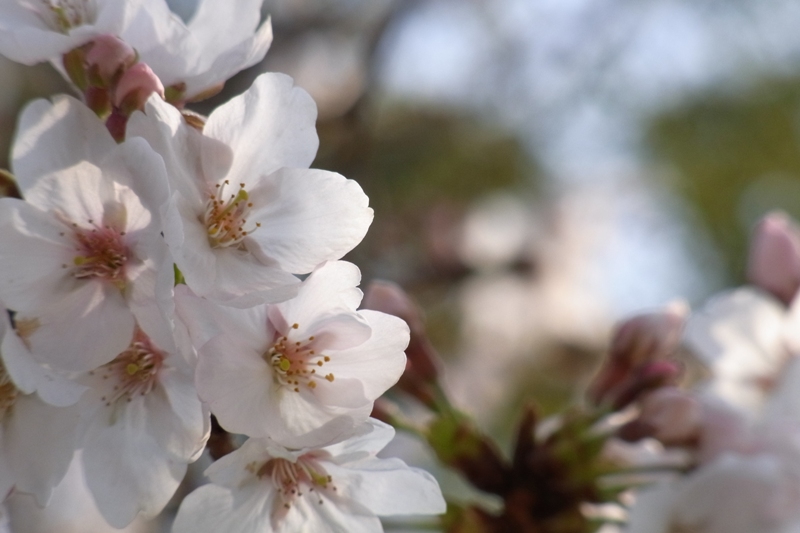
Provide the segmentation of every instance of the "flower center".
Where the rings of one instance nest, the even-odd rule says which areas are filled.
[[[249,196],[242,183],[237,193],[233,195],[225,190],[230,183],[228,179],[221,184],[216,184],[216,193],[210,194],[202,221],[206,225],[209,243],[212,248],[221,248],[239,245],[243,239],[261,226],[257,221],[250,229],[245,228],[253,203],[249,201]]]
[[[274,514],[284,513],[289,509],[296,499],[307,493],[320,492],[328,490],[337,491],[336,487],[332,485],[332,478],[320,464],[319,459],[325,457],[326,452],[310,452],[300,457],[294,462],[280,458],[274,458],[266,462],[256,471],[253,465],[247,465],[259,478],[269,477],[279,494],[278,508],[273,511]],[[322,498],[318,496],[318,504],[323,504]]]
[[[68,34],[70,29],[86,24],[90,24],[95,21],[97,8],[94,0],[39,0],[38,5],[34,4],[30,6],[44,22],[51,28],[64,34]]]
[[[126,280],[125,267],[129,257],[129,250],[124,240],[125,233],[109,226],[99,227],[90,220],[94,227],[90,229],[80,228],[73,223],[75,248],[78,254],[73,258],[73,277],[80,279],[99,279],[108,281],[121,289],[125,288]],[[62,266],[68,269],[68,264]]]
[[[303,341],[292,341],[285,335],[278,338],[274,345],[264,354],[264,359],[272,365],[274,379],[278,383],[291,389],[296,392],[300,392],[301,385],[313,390],[317,387],[317,382],[321,380],[334,381],[334,374],[318,372],[325,364],[330,361],[330,357],[324,354],[318,354],[313,348],[314,335]],[[293,324],[292,329],[299,329],[299,324]]]
[[[0,361],[0,420],[2,420],[7,412],[12,408],[19,394],[18,390],[11,379],[2,361]]]
[[[135,396],[145,396],[154,389],[157,384],[158,374],[163,365],[164,354],[153,345],[151,340],[137,327],[131,345],[114,359],[99,369],[103,379],[110,379],[114,383],[111,393],[101,398],[107,407],[120,402],[131,402]],[[91,371],[92,376],[96,371]]]

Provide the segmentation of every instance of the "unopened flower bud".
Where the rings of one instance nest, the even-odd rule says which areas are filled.
[[[663,387],[675,385],[683,374],[683,366],[680,362],[673,360],[648,362],[636,368],[629,377],[625,384],[617,390],[611,399],[611,405],[616,409],[620,409],[639,399],[645,394]]]
[[[664,360],[674,355],[680,346],[683,328],[689,307],[683,302],[674,302],[661,311],[636,316],[619,325],[613,336],[608,357],[590,386],[589,397],[596,405],[604,402],[619,403],[617,397],[625,390],[638,387],[636,383],[631,383],[631,379],[642,380],[641,371],[652,362]]]
[[[154,93],[158,93],[163,99],[164,95],[164,87],[160,80],[148,65],[141,63],[137,63],[125,71],[116,86],[115,91],[114,104],[122,110],[124,114],[128,115],[138,109],[142,109],[146,101]]]
[[[136,63],[137,55],[133,48],[117,37],[108,34],[99,36],[92,41],[91,46],[85,55],[85,60],[90,72],[99,78],[103,85],[108,85],[122,71]]]
[[[785,214],[781,212],[773,212],[764,217],[759,223],[755,230],[750,249],[747,276],[751,283],[771,293],[786,304],[790,303],[800,287],[800,228]]]

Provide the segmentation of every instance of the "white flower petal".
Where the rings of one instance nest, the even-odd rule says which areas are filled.
[[[286,271],[300,274],[309,272],[322,262],[339,259],[361,242],[373,218],[372,209],[368,207],[368,198],[357,183],[338,174],[321,170],[284,168],[262,178],[257,186],[249,191],[254,210],[249,219],[261,222],[261,227],[245,239],[248,249],[259,248],[261,254],[275,261]]]
[[[16,482],[17,490],[35,495],[40,505],[46,505],[53,489],[65,475],[77,443],[77,432],[79,413],[76,407],[56,407],[46,404],[34,395],[24,395],[18,397],[10,413],[3,423],[3,448],[0,452],[5,455]]]
[[[206,485],[197,489],[186,497],[181,504],[172,529],[172,533],[217,533],[221,532],[252,533],[264,533],[268,531],[269,517],[273,504],[274,494],[260,489],[257,484],[252,483],[243,489],[242,502],[239,507],[234,508],[233,497],[230,491],[217,485]],[[303,530],[294,530],[298,533]]]
[[[0,198],[0,250],[5,250],[0,255],[0,297],[7,306],[20,312],[46,307],[69,293],[75,286],[76,281],[61,266],[72,262],[75,254],[73,247],[61,234],[68,230],[66,226],[47,214],[22,201],[10,198]]]
[[[307,168],[314,159],[318,146],[318,140],[315,128],[316,106],[312,98],[303,90],[294,86],[291,78],[282,74],[268,73],[259,76],[245,93],[232,99],[215,110],[209,117],[204,130],[205,135],[223,142],[233,149],[235,157],[228,176],[232,183],[245,183],[250,189],[262,176],[270,174],[283,167]]]
[[[140,409],[122,408],[114,424],[103,417],[97,417],[89,427],[84,440],[83,460],[86,480],[101,513],[112,526],[119,528],[127,526],[140,511],[146,517],[156,516],[162,510],[177,489],[186,471],[186,462],[173,462],[165,452],[148,434],[143,426],[145,421]]]
[[[386,516],[417,514],[441,514],[445,512],[446,505],[437,482],[430,474],[422,470],[408,467],[401,459],[377,459],[373,459],[341,466],[328,466],[327,468],[342,496],[355,500],[377,515]]]
[[[36,359],[63,371],[87,371],[98,367],[110,361],[127,348],[133,335],[135,321],[119,290],[99,282],[89,282],[34,317],[40,325],[29,338],[32,353]]]
[[[329,310],[334,313],[339,313],[343,310],[355,311],[364,295],[358,287],[361,280],[361,275],[358,267],[351,263],[343,261],[335,261],[323,264],[308,276],[300,288],[296,297],[277,305],[284,317],[290,317],[292,323],[298,323],[302,328],[306,328]]]
[[[273,403],[273,385],[272,371],[259,353],[237,339],[223,334],[212,339],[200,349],[196,375],[196,385],[201,398],[210,405],[211,410],[217,417],[221,425],[229,431],[254,436],[268,436],[272,430],[265,414]]]
[[[358,311],[367,321],[372,330],[372,336],[365,342],[357,346],[336,352],[330,352],[331,360],[326,366],[329,372],[360,380],[363,384],[365,396],[371,400],[376,399],[397,382],[405,370],[406,360],[404,351],[408,345],[410,335],[408,326],[402,319],[376,311],[362,310]]]
[[[18,132],[14,141],[12,153],[12,169],[18,179],[18,183],[24,196],[29,188],[42,176],[74,166],[84,160],[95,162],[102,160],[117,145],[106,128],[94,113],[79,101],[69,96],[60,95],[53,97],[52,103],[42,99],[34,101],[26,106],[19,118]]]

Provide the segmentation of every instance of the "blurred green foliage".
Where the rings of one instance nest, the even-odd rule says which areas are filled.
[[[716,92],[704,94],[655,118],[649,132],[649,142],[655,156],[677,170],[677,188],[696,208],[724,256],[732,282],[743,281],[748,238],[753,224],[769,209],[781,208],[796,218],[800,218],[800,78],[764,80],[741,91]]]

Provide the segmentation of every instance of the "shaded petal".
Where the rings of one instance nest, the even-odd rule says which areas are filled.
[[[19,118],[18,132],[15,138],[12,153],[12,167],[24,196],[29,188],[41,177],[47,174],[74,166],[82,161],[99,162],[116,147],[116,143],[101,120],[86,106],[74,98],[68,96],[60,95],[53,97],[52,103],[42,99],[34,101],[26,106]]]
[[[63,371],[87,371],[98,367],[112,360],[129,346],[133,335],[135,321],[120,292],[114,287],[98,282],[89,281],[67,297],[46,309],[34,318],[41,324],[29,338],[32,354],[38,360]]]
[[[130,117],[126,131],[127,138],[142,137],[163,158],[170,186],[194,205],[203,206],[206,200],[204,193],[208,184],[220,181],[230,167],[233,156],[231,149],[223,143],[204,135],[192,127],[188,126],[180,112],[173,106],[165,102],[157,95],[153,95],[147,102],[144,112],[136,111]]]
[[[62,298],[76,287],[77,282],[62,265],[72,263],[75,253],[70,241],[61,235],[69,229],[53,217],[20,200],[3,197],[0,201],[0,249],[6,251],[0,254],[0,297],[6,305],[17,311],[26,311],[45,307]]]
[[[17,490],[34,495],[41,506],[46,505],[54,488],[65,475],[77,444],[79,412],[76,407],[56,407],[46,404],[33,394],[18,397],[8,417],[4,422],[3,449],[15,478]]]
[[[201,398],[210,405],[211,410],[217,417],[221,425],[229,431],[252,436],[268,436],[273,429],[265,415],[274,401],[273,396],[274,383],[271,369],[258,352],[232,336],[221,335],[212,339],[200,349],[196,373],[196,385]]]
[[[109,420],[107,410],[99,410],[88,426],[84,442],[83,457],[86,480],[102,515],[114,527],[121,528],[129,524],[139,512],[148,517],[156,516],[164,507],[177,489],[186,471],[186,461],[173,462],[167,453],[149,434],[143,401],[135,401],[118,408],[117,416]]]
[[[437,482],[429,473],[422,470],[408,467],[401,459],[391,458],[389,459],[375,459],[349,464],[344,467],[336,465],[326,465],[326,469],[331,476],[340,496],[356,501],[377,515],[386,516],[417,514],[443,514],[447,507]]]
[[[256,352],[265,350],[274,337],[274,333],[268,321],[267,316],[268,307],[263,305],[247,309],[224,307],[197,296],[185,285],[180,285],[175,288],[175,298],[178,314],[188,327],[194,346],[199,349],[215,336],[226,332],[235,335],[237,339]]]
[[[270,515],[276,494],[266,486],[261,484],[252,483],[241,489],[241,504],[234,508],[233,497],[230,490],[216,485],[206,485],[197,489],[186,497],[181,504],[172,529],[172,533],[217,533],[226,531],[240,533],[265,533],[269,530]],[[294,533],[304,530],[298,529]]]

